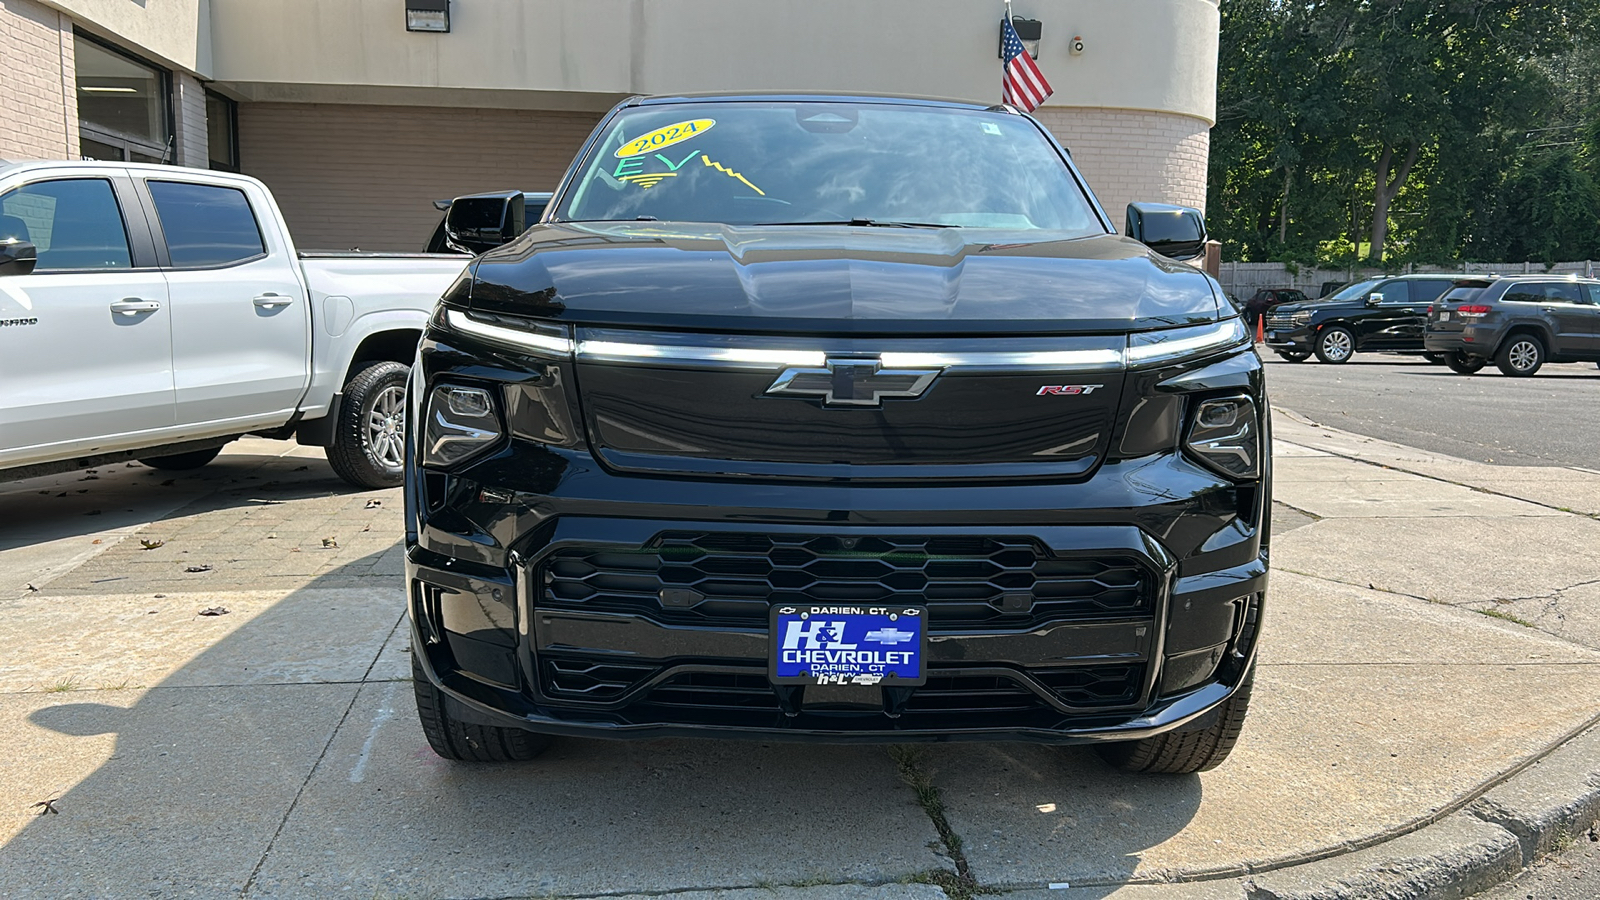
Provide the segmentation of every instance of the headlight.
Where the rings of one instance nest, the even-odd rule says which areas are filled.
[[[1129,368],[1159,364],[1167,364],[1228,349],[1242,349],[1249,346],[1251,336],[1240,319],[1232,317],[1217,324],[1137,333],[1129,335],[1125,358]]]
[[[1295,312],[1290,318],[1290,321],[1297,326],[1309,324],[1313,317],[1313,313],[1309,311]]]
[[[1206,466],[1227,477],[1238,480],[1247,480],[1260,477],[1260,446],[1258,416],[1256,406],[1249,397],[1231,397],[1202,400],[1197,406],[1185,446]]]
[[[434,388],[427,402],[422,464],[429,467],[446,467],[458,464],[489,448],[501,438],[502,430],[493,395],[483,388],[442,385]]]

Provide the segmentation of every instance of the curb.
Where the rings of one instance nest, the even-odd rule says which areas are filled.
[[[1001,896],[1016,900],[1322,900],[1462,900],[1511,879],[1544,854],[1556,852],[1600,825],[1600,726],[1582,732],[1460,810],[1418,830],[1371,847],[1320,860],[1239,878],[1159,884],[1092,885],[1046,890],[1001,891]]]

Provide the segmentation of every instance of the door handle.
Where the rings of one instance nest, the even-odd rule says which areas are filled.
[[[1412,308],[1404,308],[1399,311],[1404,314],[1414,314],[1415,310]]]
[[[161,307],[160,301],[146,300],[138,298],[127,298],[110,304],[110,309],[116,313],[128,316],[134,316],[142,313],[158,311]]]
[[[253,298],[254,305],[260,308],[271,309],[281,306],[285,306],[290,304],[295,301],[293,297],[280,295],[268,292]]]

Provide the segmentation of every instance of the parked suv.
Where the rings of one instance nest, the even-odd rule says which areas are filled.
[[[1600,361],[1600,281],[1554,276],[1517,277],[1463,280],[1435,306],[1428,319],[1425,340],[1427,350],[1442,355],[1451,369],[1461,374],[1474,374],[1492,360],[1504,375],[1532,376],[1547,362]]]
[[[608,113],[582,148],[542,223],[478,260],[444,297],[421,343],[409,394],[416,416],[407,470],[407,567],[417,710],[430,745],[447,759],[502,760],[535,756],[552,734],[603,737],[717,736],[822,741],[993,739],[1094,743],[1114,765],[1133,771],[1194,772],[1219,765],[1236,742],[1246,712],[1267,575],[1270,449],[1261,363],[1218,282],[1174,259],[1203,253],[1204,221],[1196,210],[1135,203],[1120,237],[1066,154],[1036,120],[1003,107],[925,100],[756,95],[631,99]]]
[[[1359,351],[1423,352],[1423,332],[1429,305],[1464,275],[1432,274],[1373,279],[1353,284],[1326,299],[1304,303],[1285,303],[1270,310],[1265,325],[1265,343],[1287,361],[1303,361],[1315,354],[1320,361],[1337,365],[1347,362]]]

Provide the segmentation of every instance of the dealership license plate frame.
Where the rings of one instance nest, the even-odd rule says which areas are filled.
[[[855,650],[888,650],[896,652],[913,651],[913,675],[905,675],[905,665],[893,672],[885,672],[880,680],[871,684],[878,687],[915,687],[925,684],[928,676],[928,607],[918,605],[832,604],[774,604],[769,619],[768,677],[772,684],[779,685],[862,684],[856,681],[823,680],[814,672],[795,674],[792,669],[794,664],[782,664],[780,658],[788,622],[806,623],[816,616],[827,616],[830,622],[845,622],[845,633],[837,643],[856,644]],[[915,636],[912,640],[862,647],[866,632],[887,625],[896,630],[915,621]]]

